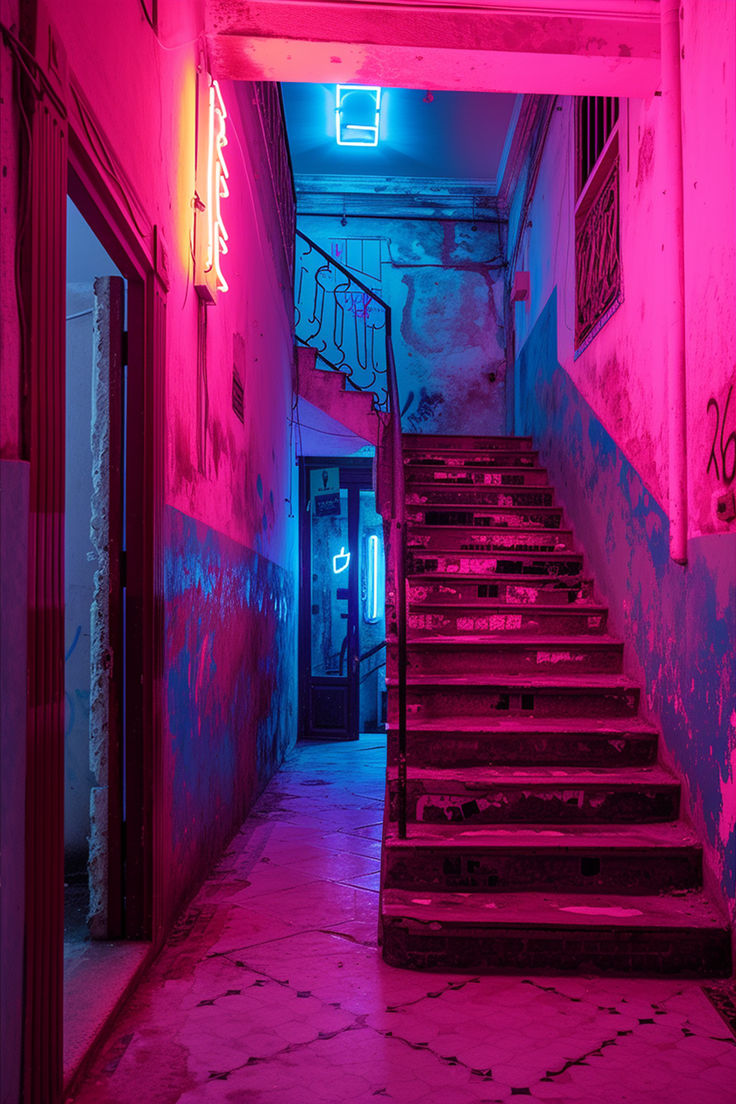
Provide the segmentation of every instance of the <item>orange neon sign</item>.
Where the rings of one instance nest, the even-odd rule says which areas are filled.
[[[229,286],[221,268],[221,259],[228,251],[228,233],[222,216],[222,200],[229,196],[229,174],[223,150],[228,143],[226,124],[227,114],[218,82],[207,76],[206,102],[201,98],[200,121],[206,119],[206,126],[200,126],[197,163],[197,192],[195,232],[196,247],[195,258],[196,269],[195,286],[200,296],[211,303],[215,302],[217,291],[226,292]]]

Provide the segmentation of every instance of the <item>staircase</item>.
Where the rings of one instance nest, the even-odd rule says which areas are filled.
[[[730,942],[727,924],[702,891],[702,847],[679,815],[680,784],[657,760],[658,732],[639,716],[640,687],[622,673],[623,645],[607,633],[607,609],[596,601],[579,552],[529,438],[403,436],[407,533],[407,838],[398,831],[398,682],[396,641],[390,643],[388,808],[383,850],[381,921],[384,960],[393,965],[430,970],[600,972],[724,976],[730,972]]]

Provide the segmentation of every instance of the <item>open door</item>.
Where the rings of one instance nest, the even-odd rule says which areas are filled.
[[[301,736],[306,739],[357,740],[360,731],[382,731],[385,714],[385,642],[383,529],[380,516],[375,511],[371,460],[301,458],[300,591],[300,668]]]

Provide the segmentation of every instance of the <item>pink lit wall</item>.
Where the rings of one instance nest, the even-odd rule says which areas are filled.
[[[670,189],[662,146],[661,97],[622,101],[619,142],[621,182],[621,238],[624,299],[620,307],[581,356],[574,360],[573,99],[559,98],[553,117],[517,267],[531,270],[531,305],[515,307],[516,344],[520,349],[554,288],[558,287],[558,359],[665,509],[668,504],[668,400],[666,375],[665,274],[674,261],[676,244],[668,232],[665,206]],[[729,531],[717,513],[717,499],[734,484],[723,478],[720,435],[725,424],[724,445],[736,427],[736,161],[733,136],[736,107],[736,7],[728,0],[685,4],[682,25],[682,66],[687,387],[687,453],[690,536]],[[736,441],[726,457],[726,475],[732,475],[736,457]],[[715,434],[719,477],[713,462],[707,470]],[[725,422],[722,416],[731,386],[735,388]]]
[[[682,90],[687,404],[688,564],[675,566],[668,554],[670,444],[668,422],[671,399],[667,375],[666,277],[678,246],[667,229],[666,205],[672,186],[664,167],[661,98],[621,101],[620,130],[622,304],[576,360],[574,354],[573,102],[561,97],[552,115],[534,195],[526,216],[517,267],[531,272],[531,302],[515,306],[515,411],[517,430],[534,432],[585,551],[600,592],[610,601],[612,625],[626,639],[628,669],[642,680],[647,709],[662,728],[666,755],[684,779],[687,809],[704,841],[710,874],[735,912],[734,831],[736,824],[736,686],[733,657],[736,644],[736,521],[718,513],[719,504],[736,488],[736,196],[736,7],[728,0],[685,3],[682,24]],[[522,197],[518,194],[511,216],[511,235],[521,219]]]
[[[104,145],[133,198],[133,219],[145,249],[151,250],[154,225],[161,231],[168,255],[165,409],[166,459],[163,527],[165,654],[162,684],[163,746],[153,790],[163,795],[154,814],[164,833],[154,875],[164,918],[172,914],[231,836],[296,735],[296,524],[288,506],[294,485],[288,441],[292,377],[292,299],[263,135],[250,88],[224,81],[221,91],[228,114],[230,197],[222,203],[230,249],[222,264],[231,289],[206,310],[206,337],[202,333],[192,262],[195,175],[195,122],[197,66],[206,66],[200,0],[163,4],[156,37],[135,0],[91,7],[80,0],[49,0],[49,10],[67,54],[67,63],[94,115]],[[233,371],[245,387],[243,421],[233,409]]]

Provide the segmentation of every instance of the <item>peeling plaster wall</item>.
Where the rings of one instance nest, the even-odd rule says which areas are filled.
[[[503,252],[505,244],[503,224],[478,221],[475,232],[467,222],[351,217],[344,228],[338,218],[301,216],[299,228],[330,254],[334,242],[349,239],[379,240],[381,244],[381,281],[370,282],[360,271],[355,273],[372,287],[391,306],[394,347],[401,404],[404,411],[402,422],[405,432],[503,434],[505,423],[505,346],[503,304]]]
[[[669,526],[665,512],[557,359],[559,305],[555,293],[551,294],[517,360],[520,389],[520,431],[533,434],[560,499],[586,554],[586,572],[593,575],[598,591],[609,604],[612,631],[624,637],[626,670],[642,682],[642,707],[663,730],[664,754],[684,780],[684,803],[703,841],[710,876],[727,901],[732,919],[736,918],[736,667],[733,660],[736,637],[736,534],[701,536],[690,541],[687,568],[674,564],[669,555]]]
[[[661,98],[621,101],[619,140],[620,172],[620,226],[624,302],[576,361],[574,354],[574,157],[572,97],[560,97],[553,113],[527,222],[523,228],[517,268],[531,272],[531,300],[515,306],[516,351],[522,348],[553,289],[557,288],[558,359],[663,508],[667,511],[669,456],[668,425],[669,400],[666,376],[665,276],[680,245],[669,236],[665,205],[671,190],[662,149]],[[732,531],[735,523],[723,522],[716,513],[718,498],[736,486],[736,395],[736,160],[734,149],[736,104],[736,6],[729,0],[685,0],[681,20],[684,188],[684,229],[687,379],[687,456],[689,499],[689,536]],[[517,191],[510,221],[514,240],[521,197]]]
[[[296,608],[297,529],[288,504],[295,482],[290,455],[290,418],[293,356],[292,300],[263,136],[249,86],[221,82],[228,118],[229,199],[222,202],[230,249],[222,265],[231,289],[201,316],[192,278],[196,81],[203,48],[201,0],[161,5],[157,36],[147,24],[140,4],[127,0],[112,11],[73,0],[49,0],[48,7],[73,73],[91,107],[103,143],[132,192],[131,215],[145,250],[152,253],[154,225],[167,248],[168,276],[165,389],[165,517],[163,526],[165,663],[161,681],[163,741],[153,786],[164,802],[153,814],[166,829],[157,843],[154,877],[163,920],[170,918],[238,826],[253,799],[296,737],[296,629],[289,611]],[[244,419],[241,423],[231,406],[234,368],[244,387]]]
[[[220,850],[220,834],[241,821],[293,742],[295,714],[297,610],[294,573],[169,505],[165,515],[166,674],[165,701],[168,725],[166,796],[172,845],[167,893],[174,901],[187,892],[190,870],[210,866]]]

